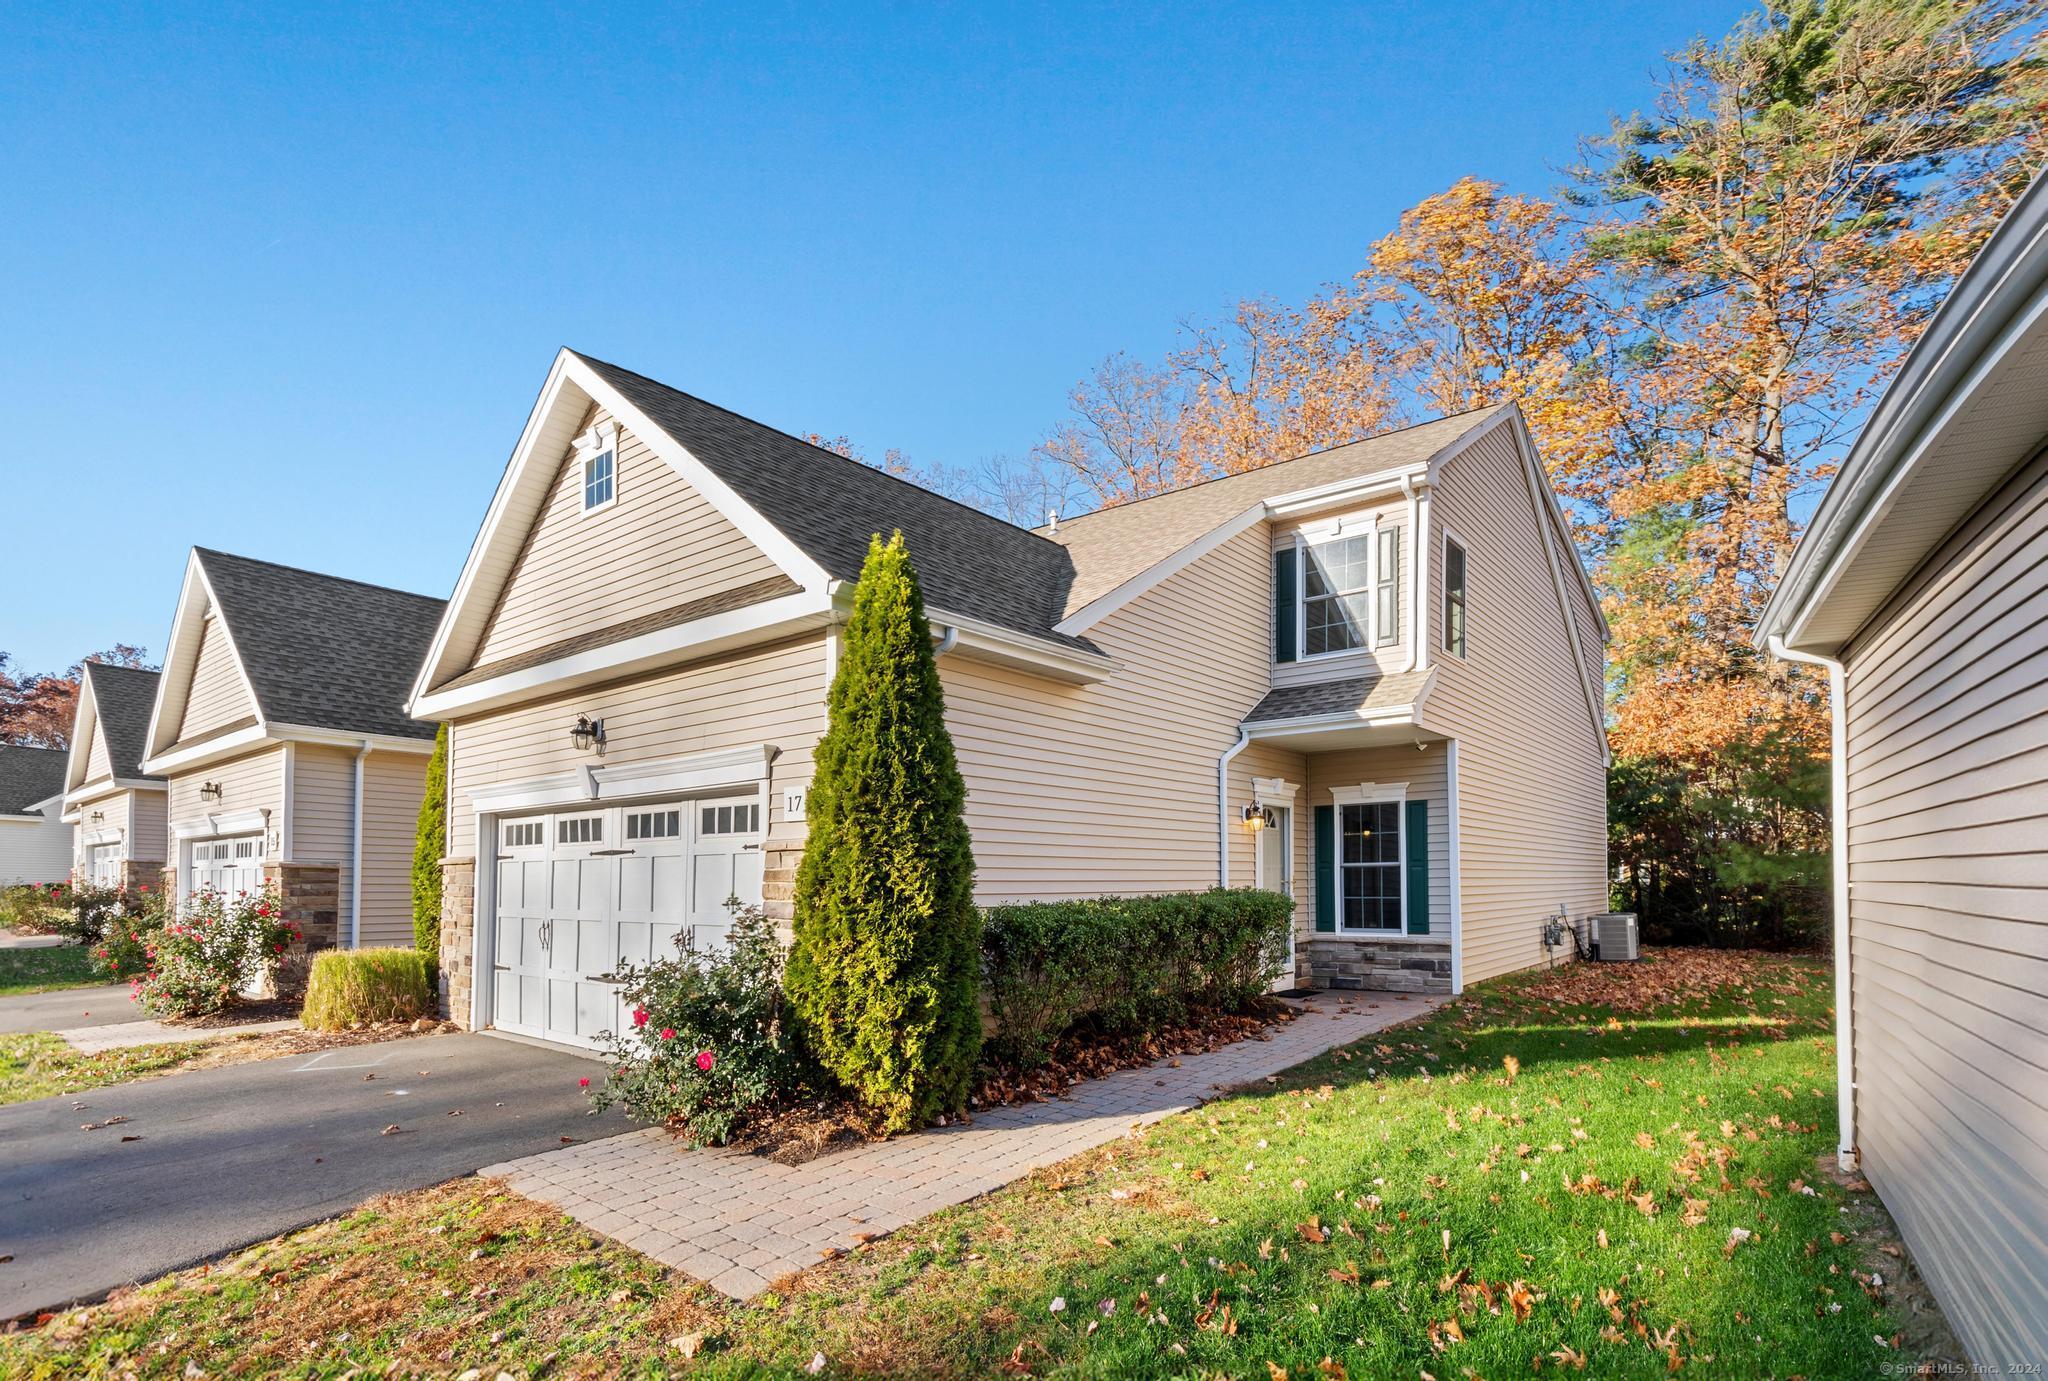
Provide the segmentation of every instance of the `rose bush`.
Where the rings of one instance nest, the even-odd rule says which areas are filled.
[[[161,931],[167,919],[166,893],[143,884],[127,895],[122,906],[107,916],[99,941],[91,947],[92,963],[97,970],[116,980],[135,980],[147,971]]]
[[[613,1072],[589,1094],[598,1110],[618,1104],[637,1120],[667,1124],[697,1144],[727,1142],[747,1117],[794,1093],[803,1081],[782,1013],[782,953],[768,918],[751,908],[737,915],[725,948],[700,953],[679,936],[677,958],[623,968],[615,975],[632,1016],[628,1030],[607,1034],[605,1050]]]
[[[214,1013],[233,1003],[245,988],[274,977],[290,945],[302,937],[297,927],[285,919],[275,892],[267,888],[253,893],[241,892],[232,897],[206,888],[187,898],[180,914],[166,921],[156,938],[147,969],[134,983],[136,1000],[157,1016],[193,1016]]]

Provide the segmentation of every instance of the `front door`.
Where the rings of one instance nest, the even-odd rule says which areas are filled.
[[[1257,838],[1257,886],[1293,897],[1295,893],[1293,879],[1292,814],[1291,807],[1269,807],[1274,823],[1260,831]],[[1294,925],[1289,924],[1286,959],[1281,972],[1273,984],[1272,991],[1287,991],[1296,987]]]

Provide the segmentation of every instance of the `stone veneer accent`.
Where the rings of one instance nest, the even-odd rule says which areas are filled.
[[[468,857],[455,857],[442,860],[443,898],[439,940],[439,1007],[442,1017],[468,1026],[471,1018],[473,987],[473,958],[475,859]]]
[[[301,939],[289,949],[280,968],[280,987],[288,990],[303,984],[313,954],[338,945],[339,923],[340,866],[336,864],[301,864],[272,861],[264,865],[264,882],[279,895],[283,917],[297,926]]]
[[[122,861],[119,886],[131,891],[143,886],[162,888],[173,875],[164,863],[156,861],[140,861],[129,859]]]
[[[1403,992],[1449,993],[1451,989],[1451,955],[1447,940],[1399,937],[1336,940],[1317,935],[1301,946],[1310,987],[1329,989],[1361,989]]]

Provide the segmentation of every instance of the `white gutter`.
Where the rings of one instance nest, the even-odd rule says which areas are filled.
[[[1851,886],[1848,844],[1847,754],[1844,691],[1847,672],[1839,660],[1792,649],[1775,633],[1768,638],[1769,650],[1780,659],[1824,668],[1828,674],[1831,727],[1831,826],[1833,931],[1837,1056],[1838,1114],[1838,1162],[1843,1171],[1855,1171],[1858,1161],[1856,1126],[1849,909]]]
[[[1219,834],[1218,887],[1229,887],[1229,827],[1228,769],[1231,762],[1251,742],[1251,731],[1240,725],[1236,742],[1220,756],[1217,768],[1217,779],[1219,810]]]
[[[958,643],[959,635],[959,628],[957,624],[949,624],[933,650],[934,659],[942,657],[952,651]]]
[[[359,948],[361,943],[360,928],[363,847],[362,842],[365,774],[365,759],[373,750],[371,742],[365,738],[354,757],[353,776],[353,814],[351,840],[351,883],[349,929],[351,949]]]
[[[1410,550],[1408,555],[1409,575],[1409,632],[1407,656],[1400,670],[1404,673],[1417,669],[1418,660],[1423,654],[1423,638],[1419,618],[1423,552],[1426,545],[1420,518],[1420,498],[1409,475],[1403,474],[1400,485],[1405,501]]]

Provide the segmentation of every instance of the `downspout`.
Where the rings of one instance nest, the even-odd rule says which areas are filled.
[[[1229,887],[1229,824],[1228,771],[1230,763],[1250,743],[1250,730],[1240,725],[1236,742],[1220,756],[1217,769],[1219,816],[1219,848],[1218,887],[1225,888]]]
[[[365,739],[354,757],[353,780],[353,813],[351,837],[351,880],[349,929],[351,950],[361,947],[360,920],[362,885],[362,842],[365,777],[365,759],[373,749],[370,741]]]
[[[1851,889],[1848,843],[1847,754],[1844,694],[1846,671],[1841,661],[1789,648],[1779,634],[1768,636],[1769,650],[1782,660],[1825,668],[1828,676],[1831,729],[1831,808],[1832,890],[1838,1098],[1838,1163],[1844,1171],[1854,1171],[1858,1164],[1856,1125],[1849,908]]]
[[[957,625],[948,625],[934,649],[933,655],[935,660],[951,652],[958,643],[959,630]]]
[[[1418,567],[1424,542],[1419,523],[1419,499],[1410,476],[1404,473],[1400,478],[1400,487],[1406,501],[1406,512],[1410,546],[1409,555],[1409,633],[1407,654],[1400,671],[1405,673],[1415,670],[1423,641],[1417,613],[1419,609],[1416,592],[1419,584]]]

